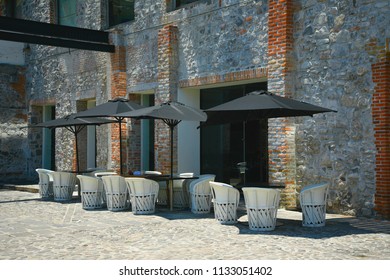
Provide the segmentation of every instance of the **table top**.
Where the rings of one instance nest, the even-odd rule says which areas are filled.
[[[169,175],[148,174],[147,174],[142,174],[144,175],[126,175],[122,177],[129,178],[144,178],[159,181],[175,180],[188,179],[196,179],[200,178],[196,176],[190,177],[182,177],[177,175],[172,177]]]
[[[81,174],[89,173],[92,171],[82,170],[78,170],[80,171],[74,170],[56,170],[56,172],[64,172],[68,173]]]
[[[236,188],[242,189],[242,188],[247,187],[251,187],[268,188],[278,188],[282,189],[285,188],[285,185],[281,183],[277,183],[261,182],[247,182],[244,184],[245,183],[240,183],[236,185]]]

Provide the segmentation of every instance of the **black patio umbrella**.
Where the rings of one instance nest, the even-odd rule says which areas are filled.
[[[335,110],[330,109],[314,105],[304,102],[276,95],[267,91],[262,90],[260,91],[254,91],[244,96],[205,110],[208,117],[206,122],[201,125],[203,126],[221,124],[242,122],[245,126],[246,121],[283,117],[312,116],[317,113],[336,112]],[[244,131],[243,141],[244,157],[244,161],[241,167],[245,168],[245,128]]]
[[[228,123],[239,122],[262,119],[283,117],[312,116],[317,113],[336,112],[336,111],[304,102],[276,95],[263,90],[261,91],[254,91],[244,96],[219,105],[205,110],[208,116],[207,121],[202,125],[207,125]]]
[[[182,121],[198,121],[203,122],[207,120],[207,114],[201,110],[193,108],[184,104],[174,101],[169,101],[162,104],[124,113],[116,115],[118,117],[125,117],[141,119],[160,119],[169,126],[170,130],[170,165],[170,173],[171,179],[173,176],[173,132],[175,127]],[[170,199],[171,207],[172,210],[172,199]]]
[[[76,114],[72,114],[64,117],[40,123],[33,125],[35,127],[50,128],[50,129],[63,127],[70,131],[75,135],[76,151],[76,168],[77,174],[79,171],[79,166],[78,143],[78,134],[85,126],[92,125],[98,125],[115,122],[116,121],[102,118],[75,118]],[[79,198],[80,196],[80,188],[79,190]]]
[[[78,134],[85,126],[92,125],[97,125],[116,122],[112,120],[101,118],[75,118],[75,114],[71,114],[64,117],[40,123],[33,125],[33,127],[37,127],[50,128],[50,129],[63,127],[70,131],[75,135],[76,149],[76,165],[77,173],[79,170],[78,146],[77,139]]]
[[[116,122],[119,124],[119,129],[120,159],[120,173],[123,174],[122,148],[122,132],[121,125],[123,121],[124,117],[118,116],[116,115],[118,114],[144,108],[143,106],[124,98],[116,98],[112,100],[82,112],[77,113],[75,117],[78,118],[102,117],[114,117]]]

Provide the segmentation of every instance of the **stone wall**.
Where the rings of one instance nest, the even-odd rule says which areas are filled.
[[[0,182],[18,182],[28,180],[32,172],[30,168],[29,161],[30,156],[27,144],[28,130],[23,128],[27,126],[27,114],[25,84],[25,70],[23,67],[3,64],[0,64],[0,153]]]
[[[296,98],[308,102],[337,110],[337,113],[322,114],[311,118],[297,118],[298,127],[296,132],[298,183],[302,186],[312,182],[327,181],[331,183],[328,210],[361,215],[371,215],[374,207],[375,183],[375,162],[376,152],[372,111],[372,101],[374,90],[371,65],[379,60],[375,52],[370,52],[368,47],[374,39],[377,50],[385,49],[385,39],[389,38],[390,10],[390,3],[386,1],[318,1],[306,0],[300,1],[294,16],[294,49],[296,65],[294,89]]]
[[[38,106],[49,105],[55,105],[56,119],[77,111],[77,102],[81,100],[96,99],[97,105],[110,99],[107,77],[110,63],[109,54],[105,53],[30,44],[30,52],[26,60],[28,65],[26,73],[27,81],[27,91],[30,109],[37,110]],[[75,143],[74,135],[65,129],[59,128],[56,132],[56,146],[55,150],[56,169],[70,170],[75,165],[74,149]],[[101,1],[95,0],[89,1],[78,1],[77,9],[78,17],[77,24],[81,27],[95,29],[100,29],[102,22]],[[105,167],[110,166],[108,136],[110,125],[97,126],[97,166]],[[50,1],[42,1],[37,5],[27,5],[25,12],[28,19],[49,23],[51,11]],[[40,161],[33,156],[32,161]],[[81,138],[86,137],[82,133]]]

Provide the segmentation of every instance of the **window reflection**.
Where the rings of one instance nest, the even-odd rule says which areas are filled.
[[[58,24],[63,25],[76,27],[77,25],[76,19],[77,17],[77,0],[57,0],[58,10]]]
[[[112,26],[120,24],[126,22],[134,20],[134,0],[109,0],[109,26]]]
[[[5,10],[4,15],[10,17],[22,19],[22,0],[5,0],[4,3]]]
[[[182,6],[188,4],[198,1],[199,0],[176,0],[176,7]]]

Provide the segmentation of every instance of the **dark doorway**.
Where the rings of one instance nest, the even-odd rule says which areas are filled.
[[[53,170],[55,170],[55,129],[43,128],[42,141],[42,168]],[[55,106],[47,105],[49,106],[43,106],[42,109],[42,122],[47,121],[49,121],[55,119]]]
[[[142,152],[142,156],[141,167],[142,170],[154,170],[155,166],[154,140],[155,136],[155,125],[153,119],[141,119],[142,149],[141,147]],[[144,94],[142,97],[142,105],[147,106],[155,106],[155,96],[152,94]]]
[[[219,181],[234,185],[242,182],[245,177],[246,182],[268,182],[268,131],[267,120],[261,120],[242,123],[236,123],[203,127],[201,129],[201,174],[211,173],[216,175],[216,181]],[[243,85],[200,90],[201,109],[207,109],[212,107],[240,97],[250,92],[267,88],[267,83],[255,83]],[[245,172],[241,172],[239,167],[242,162],[246,162],[246,168]]]

